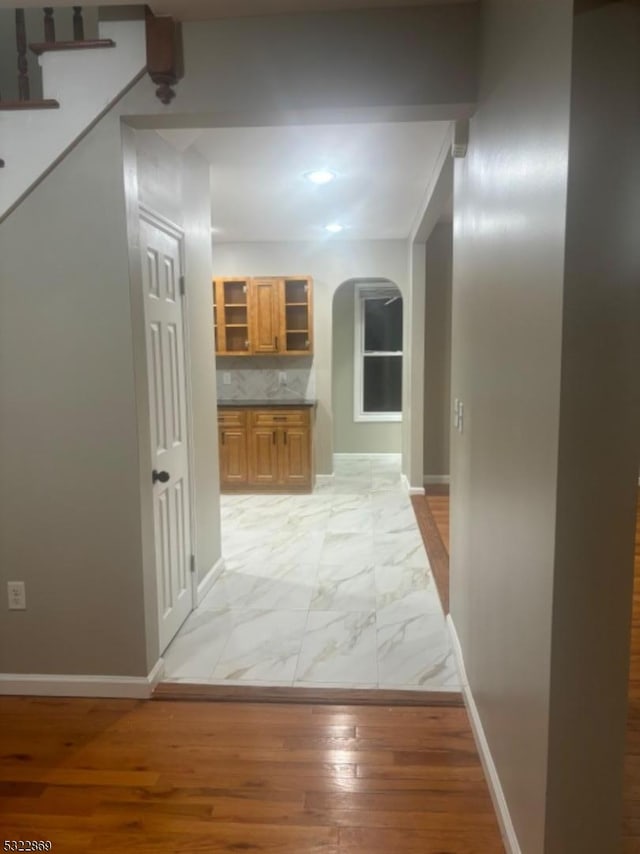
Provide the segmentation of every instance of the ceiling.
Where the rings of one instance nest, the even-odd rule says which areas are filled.
[[[206,20],[214,18],[277,14],[292,12],[332,11],[365,8],[380,8],[442,4],[454,4],[470,0],[151,0],[149,5],[156,15],[171,15],[179,20]],[[123,0],[89,0],[84,6],[127,5]],[[21,7],[41,6],[41,0],[22,0]],[[0,0],[0,8],[13,8],[15,4],[14,0]],[[52,0],[50,6],[69,6],[68,0]]]
[[[418,215],[440,151],[445,143],[449,124],[445,122],[324,125],[158,131],[162,138],[181,151],[193,147],[211,163],[212,212],[213,240],[220,242],[315,240],[327,238],[326,224],[337,222],[345,227],[340,234],[331,235],[331,239],[403,239],[408,237]],[[306,172],[320,168],[333,170],[337,176],[331,183],[320,186],[313,185],[303,176]]]

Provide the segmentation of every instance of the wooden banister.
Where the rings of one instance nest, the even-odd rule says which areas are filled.
[[[173,87],[183,75],[182,48],[182,39],[180,25],[172,17],[166,16],[155,17],[147,6],[145,18],[147,62],[147,70],[152,81],[157,85],[156,94],[160,101],[167,106],[175,96]]]
[[[15,12],[17,59],[18,81],[18,97],[20,101],[28,101],[30,97],[30,87],[28,73],[27,48],[25,17],[24,9],[17,8]]]

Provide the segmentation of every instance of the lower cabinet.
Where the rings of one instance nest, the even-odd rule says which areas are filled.
[[[223,491],[232,491],[236,489],[286,491],[310,491],[312,487],[312,450],[310,409],[256,409],[232,410],[224,408],[219,411],[220,450],[220,469],[221,487]]]

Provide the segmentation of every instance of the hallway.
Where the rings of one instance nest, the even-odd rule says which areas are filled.
[[[222,495],[223,555],[226,567],[198,609],[192,613],[165,654],[165,681],[216,684],[359,688],[388,688],[427,691],[458,691],[459,684],[443,613],[409,498],[401,482],[399,456],[351,455],[336,458],[334,479],[317,487],[312,495]]]

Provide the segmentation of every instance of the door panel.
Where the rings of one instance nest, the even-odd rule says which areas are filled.
[[[249,484],[254,485],[276,485],[279,479],[278,464],[278,431],[274,429],[255,428],[250,431],[249,464]]]
[[[282,454],[283,464],[282,474],[284,483],[294,486],[303,486],[309,484],[311,478],[309,444],[309,430],[305,428],[288,427],[283,432]]]
[[[280,330],[279,317],[278,280],[272,279],[253,279],[251,283],[252,337],[252,346],[254,354],[278,353]]]
[[[191,541],[191,519],[186,400],[186,387],[183,321],[183,303],[179,287],[181,248],[179,240],[162,229],[145,221],[141,221],[141,244],[144,293],[151,432],[151,469],[170,473],[167,482],[150,483],[153,495],[160,650],[164,651],[193,607],[190,571]]]
[[[222,484],[238,486],[246,484],[248,479],[247,464],[247,448],[246,429],[231,427],[220,427],[219,434],[220,471]]]

